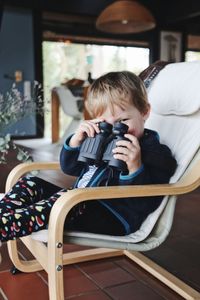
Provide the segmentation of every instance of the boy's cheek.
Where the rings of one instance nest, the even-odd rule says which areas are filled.
[[[127,134],[129,134],[135,137],[136,137],[136,133],[135,130],[131,129],[133,130],[129,129],[131,130],[128,130]]]

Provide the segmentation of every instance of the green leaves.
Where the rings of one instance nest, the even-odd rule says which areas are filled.
[[[30,155],[28,151],[26,151],[22,148],[17,146],[11,139],[10,134],[5,135],[7,136],[1,137],[0,138],[0,164],[6,164],[7,162],[6,156],[8,155],[9,151],[14,150],[16,153],[16,157],[18,161],[25,162],[32,161],[32,157]]]
[[[6,158],[10,150],[16,151],[16,156],[19,161],[27,161],[31,159],[29,153],[20,147],[16,146],[11,139],[9,132],[9,128],[13,125],[27,117],[33,115],[38,114],[38,113],[43,115],[48,110],[44,107],[43,102],[43,96],[42,98],[43,93],[42,86],[36,81],[34,81],[31,93],[32,95],[31,99],[27,99],[20,93],[15,84],[12,85],[11,90],[4,94],[0,94],[0,163],[7,163]]]

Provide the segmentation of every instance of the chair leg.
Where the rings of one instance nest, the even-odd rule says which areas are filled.
[[[49,295],[49,299],[52,300],[64,300],[64,290],[63,269],[63,242],[56,243],[56,240],[52,238],[50,242],[49,240],[48,247],[48,275]]]
[[[39,264],[37,260],[35,260],[25,261],[20,259],[17,248],[17,244],[16,240],[12,240],[7,242],[8,250],[10,258],[12,261],[15,267],[19,270],[23,272],[32,272],[42,270],[42,268],[40,264]]]
[[[200,293],[195,290],[173,275],[167,271],[139,252],[131,251],[126,251],[125,249],[124,254],[129,258],[147,271],[170,288],[180,295],[185,299],[190,300],[195,300],[200,299]]]
[[[49,295],[49,299],[52,300],[64,300],[64,292],[63,275],[63,266],[59,265],[57,267],[56,265],[54,271],[50,272],[48,275]]]

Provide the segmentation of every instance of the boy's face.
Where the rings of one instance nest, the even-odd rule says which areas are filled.
[[[128,128],[128,133],[133,135],[138,138],[140,138],[143,134],[144,128],[144,124],[147,119],[149,115],[150,109],[150,105],[147,112],[146,113],[142,113],[136,108],[132,105],[131,104],[127,104],[126,106],[122,108],[116,105],[114,105],[114,111],[113,113],[109,107],[108,107],[100,117],[101,118],[108,123],[112,124],[112,125],[116,122],[120,121],[125,124],[128,125],[129,129]]]

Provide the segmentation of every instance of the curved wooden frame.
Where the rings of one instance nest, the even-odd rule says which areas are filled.
[[[71,208],[79,202],[100,199],[108,199],[128,197],[156,196],[161,195],[181,195],[192,191],[200,185],[200,159],[177,183],[169,184],[144,185],[132,186],[104,187],[77,189],[69,191],[61,196],[54,205],[50,214],[48,236],[48,247],[43,243],[34,240],[29,236],[20,238],[36,258],[36,260],[28,261],[21,261],[17,252],[17,246],[16,241],[8,241],[8,248],[10,257],[16,267],[23,272],[30,272],[45,269],[48,274],[49,284],[49,296],[51,300],[64,300],[63,271],[63,265],[101,258],[121,255],[125,255],[134,261],[179,294],[186,299],[200,299],[200,294],[189,286],[138,252],[98,248],[99,249],[84,250],[71,253],[63,254],[63,227],[66,216]],[[8,177],[6,185],[6,193],[13,186],[22,175],[34,170],[56,170],[60,169],[59,163],[51,162],[40,163],[28,163],[20,164],[12,170]]]

